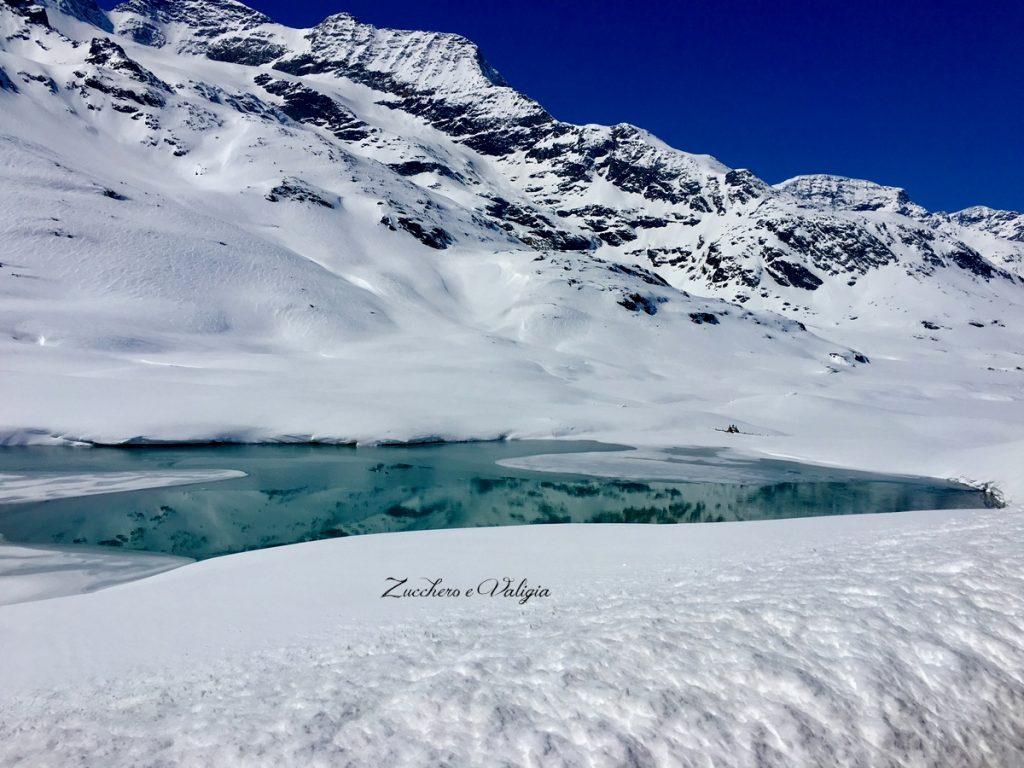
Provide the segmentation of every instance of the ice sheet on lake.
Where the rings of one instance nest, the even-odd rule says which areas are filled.
[[[101,551],[83,547],[51,548],[5,544],[0,539],[0,605],[44,599],[88,592],[139,579],[181,566],[192,561],[186,558],[130,551],[105,550]]]
[[[618,452],[589,452],[554,454],[543,454],[505,459],[496,463],[510,468],[636,480],[733,484],[758,484],[790,481],[827,482],[859,477],[866,479],[872,474],[836,467],[792,461],[768,455],[725,448],[697,447],[693,448],[645,448]]]
[[[245,477],[245,473],[237,470],[167,470],[165,471],[77,473],[69,474],[35,473],[16,474],[10,473],[0,474],[0,504],[8,504],[45,501],[63,498],[131,491],[150,488],[211,482]]]

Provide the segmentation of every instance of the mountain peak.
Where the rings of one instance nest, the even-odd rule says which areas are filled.
[[[348,23],[353,25],[360,24],[359,20],[351,14],[345,11],[341,11],[330,15],[323,19],[320,23],[320,25],[329,24],[344,24]]]
[[[116,31],[127,36],[138,43],[160,48],[170,40],[178,40],[180,51],[195,53],[202,47],[194,43],[195,39],[208,40],[227,33],[235,33],[247,31],[259,26],[273,22],[269,17],[235,0],[128,0],[111,11],[116,23]]]
[[[993,209],[987,206],[974,206],[949,214],[949,219],[962,226],[987,232],[1003,239],[1024,243],[1024,214],[1014,211]]]
[[[158,22],[166,23],[170,22],[195,23],[217,16],[230,23],[246,22],[271,23],[270,18],[236,0],[127,0],[115,7],[114,12],[137,14]]]
[[[358,61],[360,68],[391,72],[399,80],[422,87],[445,88],[457,82],[473,88],[492,86],[507,87],[507,81],[484,60],[477,45],[460,34],[406,30],[378,27],[361,22],[349,13],[342,12],[329,16],[310,30],[307,35],[311,55],[320,60],[327,60],[350,67]]]
[[[888,186],[865,180],[827,174],[810,174],[793,177],[774,186],[805,201],[824,204],[837,209],[861,212],[878,211],[887,211],[917,218],[927,215],[927,210],[912,201],[904,188]]]

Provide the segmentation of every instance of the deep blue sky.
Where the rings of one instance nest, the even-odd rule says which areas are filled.
[[[810,171],[836,173],[906,187],[913,198],[930,209],[954,209],[977,203],[1024,211],[1024,2],[981,0],[972,3],[857,0],[806,2],[719,0],[681,2],[522,0],[504,2],[405,0],[251,0],[247,3],[292,26],[308,26],[341,9],[375,25],[458,32],[478,43],[487,59],[518,89],[538,100],[556,117],[573,122],[635,123],[686,151],[710,153],[732,167],[748,167],[771,183]]]

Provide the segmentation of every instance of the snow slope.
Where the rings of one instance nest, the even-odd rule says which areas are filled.
[[[550,526],[417,532],[325,541],[217,558],[93,594],[0,607],[0,763],[7,765],[123,765],[372,766],[437,765],[652,766],[1016,766],[1024,754],[1024,510],[930,512],[681,526]],[[462,588],[505,575],[551,592],[527,601],[502,597],[382,599],[388,576],[444,578],[443,586]]]

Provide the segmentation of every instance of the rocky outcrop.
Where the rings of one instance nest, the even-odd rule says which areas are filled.
[[[349,109],[332,98],[302,84],[280,79],[275,79],[264,73],[255,77],[254,82],[268,92],[282,99],[281,111],[294,121],[325,129],[339,139],[346,141],[358,141],[366,138],[371,132],[370,127],[356,117]]]
[[[301,179],[289,177],[269,191],[265,197],[267,201],[276,203],[287,200],[303,203],[311,203],[331,210],[337,207],[337,197],[317,188]]]

